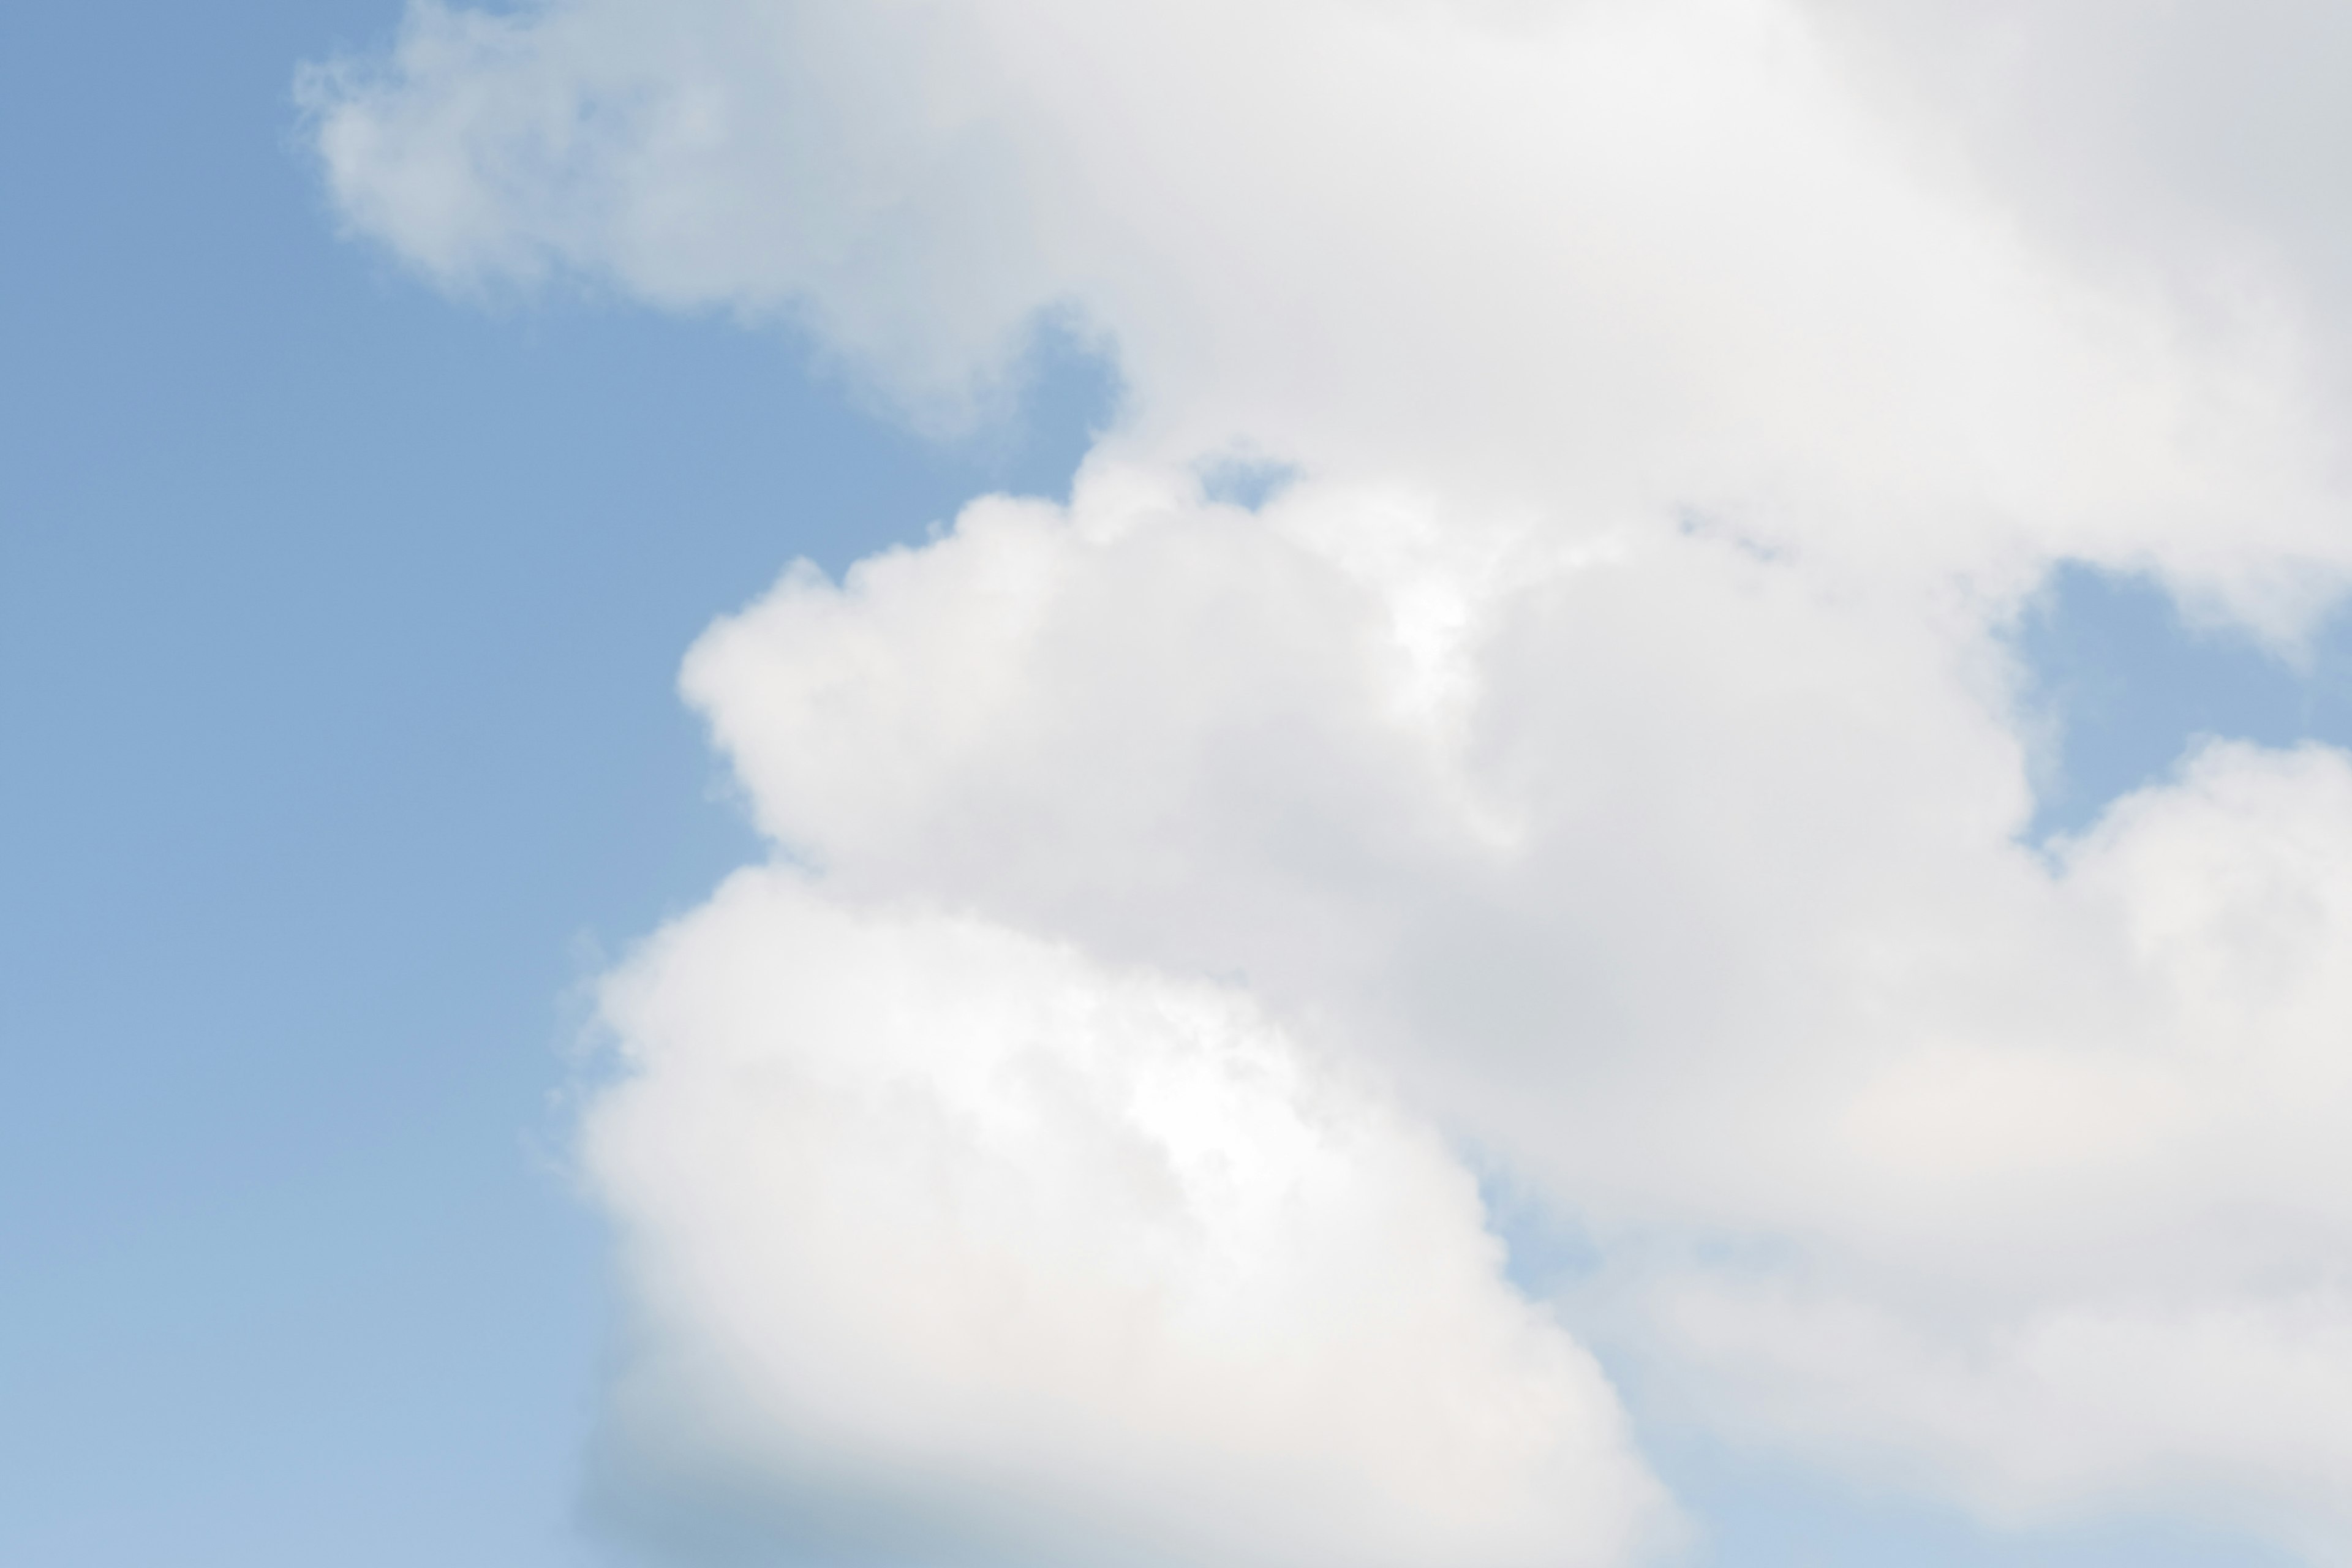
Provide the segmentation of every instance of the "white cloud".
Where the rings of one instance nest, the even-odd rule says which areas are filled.
[[[867,1530],[886,1542],[928,1521],[929,1556],[1266,1565],[1575,1564],[1614,1562],[1658,1525],[1660,1496],[1629,1450],[1616,1403],[1596,1366],[1549,1317],[1508,1290],[1469,1174],[1363,1077],[1317,1059],[1236,989],[1115,969],[980,921],[902,909],[846,913],[792,871],[742,872],[609,982],[605,1012],[626,1042],[632,1076],[593,1108],[584,1139],[587,1169],[617,1219],[651,1350],[620,1390],[630,1437],[871,1501]]]
[[[1691,1419],[2021,1518],[2129,1505],[2207,1510],[2345,1561],[2352,1526],[2329,1484],[2351,1454],[2350,1194],[2352,768],[2336,752],[2213,748],[2047,858],[2014,843],[2031,805],[2000,631],[2049,563],[2070,556],[2156,570],[2184,597],[2291,646],[2352,563],[2332,398],[2342,374],[2310,191],[2224,202],[2230,181],[2168,159],[2142,96],[2228,31],[2216,6],[1862,10],[1747,0],[1134,5],[942,0],[866,6],[567,0],[495,19],[419,5],[393,58],[308,79],[326,168],[351,222],[456,288],[579,276],[668,306],[795,315],[909,405],[951,413],[984,386],[1038,309],[1073,309],[1116,344],[1135,405],[1061,507],[982,500],[943,539],[866,561],[837,586],[803,569],[698,645],[685,676],[772,837],[810,870],[735,883],[618,983],[614,1019],[642,1068],[592,1122],[591,1152],[656,1329],[641,1378],[782,1474],[838,1464],[986,1530],[1155,1531],[1319,1454],[1297,1492],[1417,1469],[1408,1378],[1360,1430],[1280,1415],[1254,1470],[1238,1394],[1213,1417],[1160,1399],[1158,1376],[1230,1390],[1286,1334],[1328,1346],[1339,1379],[1407,1311],[1420,1357],[1467,1356],[1459,1388],[1552,1357],[1557,1410],[1499,1474],[1573,1476],[1582,1523],[1528,1511],[1524,1494],[1397,1489],[1396,1561],[1510,1561],[1627,1542],[1645,1494],[1591,1373],[1495,1286],[1463,1179],[1401,1110],[1284,1074],[1235,1125],[1280,1172],[1285,1122],[1335,1094],[1362,1123],[1342,1216],[1397,1206],[1394,1249],[1249,1269],[1269,1316],[1080,1399],[1061,1381],[1124,1321],[1120,1279],[1181,1303],[1226,1247],[1126,1258],[1160,1231],[1128,1187],[1100,1095],[992,1153],[934,1116],[826,1110],[880,1065],[950,1108],[1030,1016],[1045,1057],[1124,1084],[1213,1035],[1250,1059],[1373,1063],[1419,1116],[1490,1150],[1593,1232],[1603,1261],[1569,1305]],[[890,1194],[934,1160],[994,1170],[1042,1216],[1006,1267],[1068,1290],[992,1385],[878,1283],[901,1269],[978,1304],[952,1224],[836,1237],[811,1193]],[[1358,1514],[1238,1510],[1270,1562],[1353,1552]],[[1254,513],[1204,500],[1195,465],[1237,448],[1297,465],[1301,478]],[[999,1461],[956,1413],[1034,1405],[1027,1445]],[[765,1175],[762,1128],[792,1125],[809,1174]],[[780,1076],[773,1098],[730,1090],[734,1041]],[[1985,102],[2066,142],[2044,169]],[[1182,1536],[1192,1561],[1229,1560],[1233,1537]],[[1443,1282],[1399,1259],[1457,1256]]]
[[[1035,309],[1071,303],[1114,336],[1139,406],[1129,447],[1187,458],[1237,437],[1318,469],[1393,472],[1460,496],[1536,498],[1571,522],[1681,506],[1727,512],[1774,542],[1978,573],[2058,552],[2158,563],[2252,604],[2282,593],[2280,558],[2341,562],[2342,545],[2305,488],[2323,434],[2278,374],[2294,344],[2272,301],[2250,303],[2230,327],[2196,330],[2144,291],[2107,288],[2033,243],[2013,213],[1872,114],[1807,16],[1764,0],[1595,1],[1500,9],[1344,0],[1167,6],[942,0],[856,8],[744,3],[656,9],[622,0],[572,0],[499,21],[421,5],[390,68],[317,74],[308,87],[330,174],[351,218],[446,280],[478,283],[570,269],[672,305],[794,312],[912,402],[946,402],[1007,353]]]
[[[1605,1239],[1603,1272],[1580,1293],[1588,1321],[1718,1428],[1953,1492],[2002,1517],[2040,1518],[2109,1503],[2202,1510],[2272,1530],[2343,1531],[2330,1478],[2352,1433],[2324,1390],[2352,1375],[2352,1309],[2341,1295],[2352,1208],[2341,1131],[2352,1078],[2336,1045],[2352,1013],[2352,765],[2332,750],[2210,749],[2179,780],[2126,801],[2051,864],[2009,839],[2026,811],[2020,755],[1944,628],[1810,595],[1801,570],[1688,536],[1533,560],[1481,541],[1467,561],[1414,557],[1411,512],[1306,484],[1252,519],[1097,469],[1066,514],[1043,503],[981,502],[946,541],[865,563],[841,589],[804,574],[704,639],[687,674],[774,836],[812,857],[834,897],[864,903],[928,893],[1178,973],[1242,973],[1270,1005],[1384,1057],[1426,1104],[1504,1152]],[[1430,637],[1424,601],[1483,560],[1486,579],[1452,600],[1467,634]],[[1368,531],[1399,547],[1389,580],[1362,558]]]

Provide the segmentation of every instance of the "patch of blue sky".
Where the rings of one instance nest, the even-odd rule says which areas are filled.
[[[1197,468],[1204,498],[1212,503],[1253,510],[1260,509],[1299,478],[1299,469],[1291,463],[1251,453],[1225,453],[1202,463]]]
[[[485,312],[455,307],[337,238],[294,130],[293,63],[390,30],[391,0],[21,7],[0,11],[0,1027],[11,1076],[0,1131],[0,1563],[545,1568],[594,1558],[572,1518],[608,1329],[599,1236],[560,1171],[563,1086],[586,974],[762,848],[715,793],[717,765],[673,687],[681,653],[714,614],[749,600],[803,553],[831,569],[949,519],[974,492],[1063,487],[1116,386],[1066,336],[1042,343],[1020,416],[941,447],[868,415],[789,340],[572,300]]]
[[[2074,563],[2055,570],[2019,623],[2013,645],[2026,678],[2021,706],[2037,747],[2036,813],[2026,837],[2035,844],[2084,830],[2114,800],[2168,776],[2207,739],[2241,740],[2278,747],[2312,740],[2339,746],[2352,742],[2352,620],[2340,616],[2319,627],[2302,663],[2291,663],[2240,629],[2192,621],[2160,584],[2147,576],[2105,572]]]

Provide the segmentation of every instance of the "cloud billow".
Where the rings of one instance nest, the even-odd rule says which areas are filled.
[[[941,537],[826,578],[803,566],[696,645],[684,679],[780,854],[656,936],[604,992],[629,1072],[588,1110],[582,1159],[616,1225],[640,1334],[613,1401],[615,1447],[929,1521],[926,1558],[1428,1565],[1625,1563],[1673,1534],[1589,1342],[1634,1366],[1656,1414],[2019,1522],[2153,1507],[2248,1524],[2325,1563],[2352,1554],[2352,1308],[2339,1260],[2350,1241],[2352,765],[2336,751],[2215,745],[2046,851],[2019,842],[2033,806],[2005,631],[2056,563],[2126,566],[2291,652],[2352,565],[2332,423],[2334,306],[2287,238],[2266,249],[2185,186],[2090,237],[1938,95],[1956,21],[1924,5],[1869,31],[1849,7],[1733,0],[1140,5],[936,0],[898,6],[571,0],[495,16],[419,4],[392,53],[305,76],[320,151],[346,221],[456,289],[580,279],[664,306],[794,319],[919,417],[968,415],[1048,310],[1113,343],[1132,399],[1062,504],[984,498]],[[1590,1230],[1597,1261],[1547,1312],[1511,1291],[1459,1154],[1468,1142]],[[1237,451],[1287,476],[1245,509],[1202,487]]]

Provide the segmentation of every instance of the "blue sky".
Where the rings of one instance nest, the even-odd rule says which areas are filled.
[[[389,28],[387,6],[16,10],[0,27],[9,207],[1,634],[7,731],[5,1037],[18,1080],[4,1146],[5,1467],[0,1556],[18,1563],[551,1563],[583,1560],[568,1529],[605,1323],[597,1231],[561,1173],[580,986],[601,960],[756,851],[674,686],[678,656],[700,626],[804,552],[832,565],[929,525],[979,489],[1061,483],[1103,393],[1083,367],[1054,380],[1031,426],[940,448],[860,414],[789,340],[580,303],[482,312],[450,307],[336,235],[297,133],[289,85],[296,61]]]
[[[15,1079],[0,1160],[0,1560],[46,1564],[574,1564],[627,1550],[581,1522],[583,1458],[616,1349],[604,1223],[567,1173],[591,985],[632,943],[765,852],[676,684],[680,658],[714,616],[754,600],[794,556],[835,571],[891,542],[921,542],[970,497],[998,489],[1057,497],[1116,405],[1114,372],[1066,344],[1035,353],[1018,410],[954,439],[916,435],[801,337],[712,310],[663,312],[587,285],[453,300],[340,225],[292,103],[296,64],[390,37],[394,5],[254,3],[218,10],[131,5],[16,10],[0,22],[0,173],[14,242],[1,248],[0,720],[11,740],[0,833],[5,927],[0,1023]],[[2068,568],[2026,613],[2016,643],[2063,739],[2034,831],[2081,829],[2113,798],[2167,773],[2195,737],[2352,740],[2345,637],[2329,631],[2297,672],[2236,631],[2189,628],[2152,579]],[[2200,1567],[2285,1561],[2231,1535],[2126,1517],[2022,1534],[1727,1442],[1659,1431],[1654,1459],[1728,1568],[1880,1563]]]

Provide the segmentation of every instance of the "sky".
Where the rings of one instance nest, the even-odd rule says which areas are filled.
[[[0,16],[0,1039],[14,1074],[0,1166],[0,1560],[52,1564],[1010,1564],[2182,1568],[2352,1562],[2347,1024],[2352,1024],[2352,638],[2341,413],[2351,350],[2340,6],[1298,0],[1282,7],[937,0],[890,7],[590,0],[506,7],[255,2],[224,10],[102,4]]]

